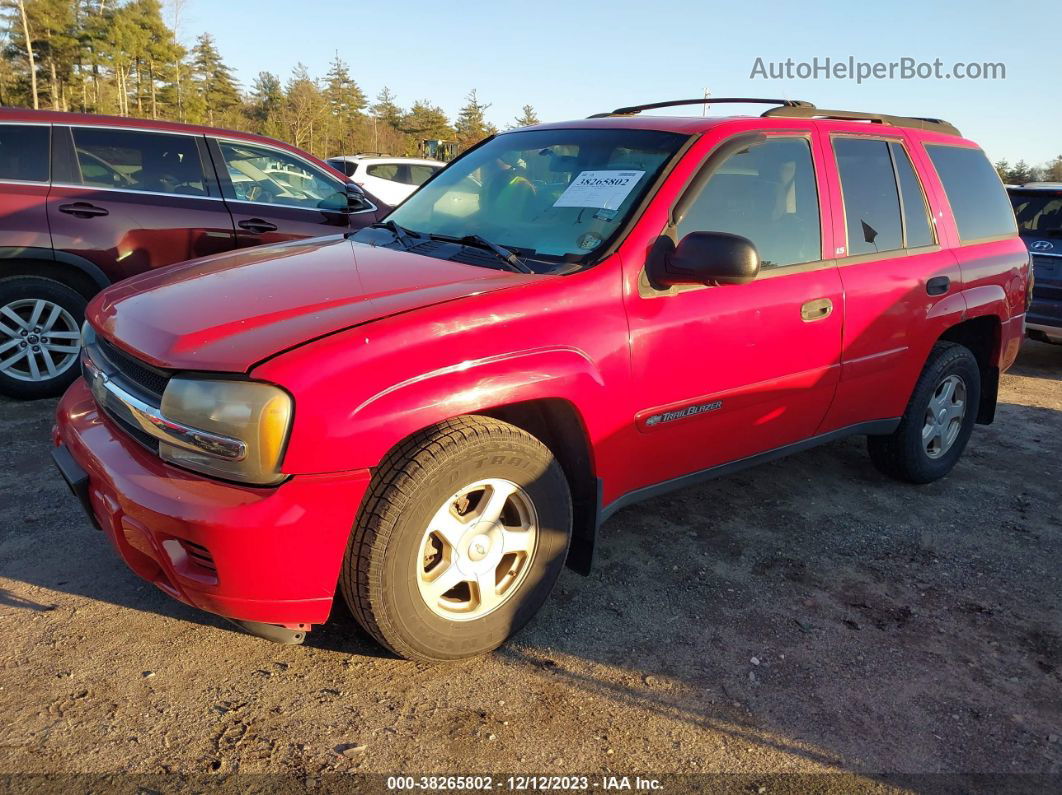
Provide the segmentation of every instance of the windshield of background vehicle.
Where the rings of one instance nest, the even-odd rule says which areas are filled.
[[[452,163],[387,217],[414,233],[459,237],[477,234],[524,257],[580,262],[614,236],[641,201],[666,164],[688,138],[684,135],[657,131],[620,129],[550,129],[502,134]]]
[[[1062,231],[1062,192],[1038,191],[1021,192],[1011,191],[1011,197],[1020,233],[1047,236],[1058,236]]]

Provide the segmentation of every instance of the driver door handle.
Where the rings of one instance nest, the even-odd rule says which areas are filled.
[[[105,216],[110,213],[107,209],[93,205],[87,202],[77,202],[70,204],[65,204],[59,205],[58,211],[81,218],[88,218],[100,216]]]
[[[803,304],[800,311],[803,322],[813,322],[827,318],[832,313],[833,305],[832,301],[828,298],[821,298],[808,301]]]
[[[259,218],[253,218],[238,222],[238,226],[243,229],[249,231],[259,234],[275,231],[278,229],[277,225]]]

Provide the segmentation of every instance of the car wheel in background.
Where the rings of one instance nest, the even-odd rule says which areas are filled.
[[[41,277],[18,276],[0,279],[0,393],[19,399],[32,399],[60,395],[79,374],[80,331],[87,301],[79,292],[57,281]]]

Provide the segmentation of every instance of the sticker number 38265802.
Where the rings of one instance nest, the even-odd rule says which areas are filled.
[[[614,210],[618,208],[644,175],[645,171],[635,170],[591,170],[580,172],[555,202],[553,207],[571,207],[609,209]]]

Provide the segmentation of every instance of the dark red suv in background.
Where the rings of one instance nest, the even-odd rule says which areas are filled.
[[[79,330],[88,298],[111,283],[152,268],[231,249],[345,231],[373,223],[389,209],[319,159],[279,141],[242,133],[160,121],[0,108],[0,393],[24,399],[60,394],[78,374]]]

